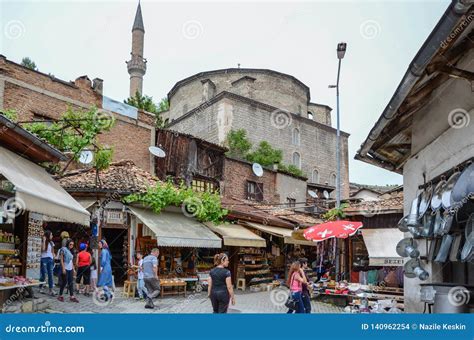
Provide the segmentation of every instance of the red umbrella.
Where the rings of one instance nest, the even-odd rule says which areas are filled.
[[[305,230],[303,234],[307,240],[311,240],[317,242],[325,240],[333,237],[338,238],[342,238],[344,239],[355,234],[363,225],[361,222],[345,221],[334,221],[328,222],[313,226]]]

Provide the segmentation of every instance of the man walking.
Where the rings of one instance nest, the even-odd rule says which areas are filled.
[[[146,301],[145,308],[149,309],[153,309],[154,307],[153,299],[157,297],[160,292],[160,283],[158,277],[158,263],[159,249],[154,248],[148,256],[143,259],[143,275],[145,286],[148,292]]]

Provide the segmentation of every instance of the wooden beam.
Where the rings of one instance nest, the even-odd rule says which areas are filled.
[[[474,72],[472,72],[460,69],[455,67],[446,66],[442,68],[440,72],[444,73],[448,75],[453,78],[464,79],[470,82],[474,82]]]

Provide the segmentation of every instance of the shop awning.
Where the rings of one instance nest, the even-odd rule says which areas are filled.
[[[0,146],[0,173],[15,186],[17,205],[26,210],[59,218],[65,221],[89,226],[90,214],[55,181],[43,168],[28,160]]]
[[[244,227],[238,224],[229,224],[215,225],[211,223],[206,223],[207,226],[213,231],[217,233],[222,236],[224,245],[229,246],[252,247],[266,247],[266,240]]]
[[[361,229],[365,245],[369,254],[369,266],[402,266],[405,260],[396,253],[396,246],[399,241],[404,238],[403,233],[396,228],[379,228],[375,229]]]
[[[310,246],[316,246],[317,243],[310,241],[305,241],[296,239],[292,237],[293,230],[289,229],[271,226],[264,225],[250,222],[244,222],[242,223],[250,227],[272,235],[283,238],[284,239],[284,243],[289,244],[294,244]]]
[[[77,198],[77,202],[85,209],[87,209],[89,208],[97,202],[97,199],[83,199]]]
[[[128,206],[131,212],[143,222],[156,236],[158,246],[171,247],[185,247],[208,248],[221,248],[222,244],[221,239],[211,231],[204,225],[199,222],[180,213],[163,211],[157,214],[150,210]]]

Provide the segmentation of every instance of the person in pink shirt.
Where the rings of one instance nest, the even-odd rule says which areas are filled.
[[[297,306],[296,310],[289,309],[287,313],[294,313],[292,312],[301,313],[305,313],[305,310],[302,297],[303,284],[307,284],[306,278],[299,262],[300,261],[295,261],[297,262],[293,262],[290,268],[288,276],[287,284],[290,288],[290,292],[293,299],[297,302]]]

